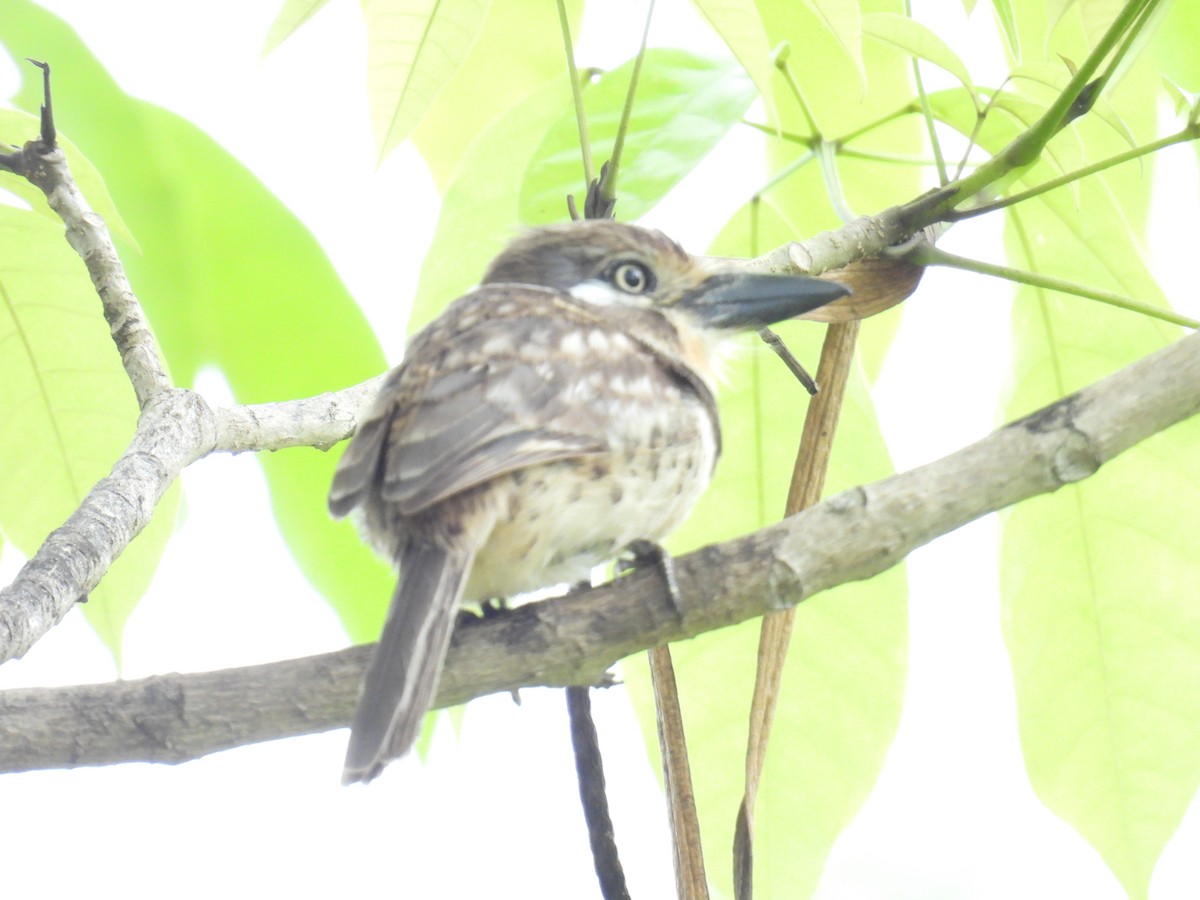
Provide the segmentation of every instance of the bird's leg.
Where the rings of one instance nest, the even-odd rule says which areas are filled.
[[[490,598],[479,603],[479,609],[478,613],[467,607],[460,608],[457,614],[456,628],[465,627],[501,616],[509,610],[507,598]]]
[[[501,597],[486,599],[480,603],[480,614],[482,619],[487,620],[501,616],[509,610],[507,598]]]
[[[616,570],[619,577],[628,570],[646,566],[653,566],[660,571],[672,608],[681,619],[683,615],[682,601],[672,557],[661,545],[647,539],[639,539],[632,542],[625,550],[632,556],[632,560],[617,559]]]
[[[455,630],[462,628],[470,627],[483,620],[483,616],[470,609],[463,607],[458,610],[455,623]]]

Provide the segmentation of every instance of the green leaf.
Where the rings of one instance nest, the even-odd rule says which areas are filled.
[[[1189,605],[1200,575],[1174,536],[1194,533],[1196,513],[1184,487],[1195,480],[1196,425],[1188,422],[1130,452],[1085,483],[1019,507],[1004,516],[1002,586],[1026,766],[1039,797],[1093,844],[1133,896],[1144,896],[1155,862],[1195,794],[1200,772],[1195,750],[1200,704],[1194,685],[1199,634]],[[1010,234],[1016,264],[1146,300],[1159,298],[1136,248],[1146,243],[1133,227],[1147,204],[1148,180],[1126,166],[1021,207],[1011,214],[1022,230]],[[1173,329],[1078,299],[1047,296],[1023,287],[1017,297],[1017,389],[1004,416],[1019,415],[1063,395],[1162,345],[1176,333]],[[1098,138],[1114,139],[1112,131],[1083,121],[1054,142],[1057,166],[1070,169],[1111,152]],[[1140,109],[1121,106],[1122,116],[1145,117],[1144,89]],[[1042,180],[1036,166],[1024,176],[1029,184]]]
[[[655,49],[647,52],[640,75],[636,99],[625,140],[625,154],[621,164],[616,212],[620,218],[633,220],[642,216],[693,168],[742,117],[754,97],[754,87],[736,63],[707,59],[682,50]],[[565,197],[569,192],[579,197],[585,192],[574,112],[564,105],[562,115],[545,136],[530,165],[520,198],[520,220],[538,224],[562,220],[566,215]],[[606,74],[584,94],[595,159],[602,160],[611,154],[633,65],[633,60]]]
[[[61,222],[53,223],[31,212],[0,205],[0,318],[0,468],[0,532],[27,557],[33,554],[52,530],[62,524],[96,482],[107,475],[131,438],[139,411],[84,265],[66,243]],[[124,622],[146,588],[172,530],[178,505],[178,491],[172,491],[161,501],[150,526],[137,537],[91,595],[84,612],[119,663]],[[0,181],[6,188],[14,177]]]
[[[1188,116],[1197,106],[1198,100],[1197,96],[1185,91],[1169,79],[1164,76],[1163,86],[1171,102],[1176,115],[1182,117]]]
[[[490,261],[517,233],[522,182],[530,168],[530,161],[552,122],[557,120],[570,99],[557,79],[546,84],[480,134],[466,154],[455,177],[446,190],[431,246],[422,267],[410,322],[414,330],[430,321],[451,301],[479,281]]]
[[[443,193],[466,152],[485,129],[551,79],[557,79],[564,103],[570,103],[570,91],[559,20],[545,0],[509,0],[489,6],[477,39],[468,56],[432,104],[412,136],[438,186]],[[568,0],[565,4],[573,36],[578,34],[584,0]]]
[[[774,68],[771,58],[771,51],[763,23],[753,0],[693,0],[695,6],[714,28],[754,83],[762,99],[768,121],[775,122],[777,117],[773,87]]]
[[[802,0],[804,6],[808,8],[833,38],[845,57],[852,62],[857,72],[860,84],[865,87],[867,76],[862,54],[862,28],[860,4],[843,0]],[[806,42],[796,44],[807,53],[808,47]]]
[[[1038,797],[1093,845],[1133,897],[1145,897],[1154,864],[1188,808],[1200,782],[1200,621],[1193,612],[1200,568],[1189,539],[1200,530],[1200,515],[1192,487],[1200,478],[1200,424],[1190,420],[1126,452],[1091,479],[1012,509],[1003,519],[1002,585],[1005,631],[1012,660],[1025,762]],[[1152,352],[1178,336],[1177,328],[1110,307],[1021,287],[1014,308],[1016,363],[1014,389],[1004,417],[1021,416]],[[1059,191],[1011,209],[1008,243],[1014,264],[1153,302],[1163,301],[1137,249],[1143,242],[1121,210],[1142,204],[1100,177],[1080,183],[1078,204]]]
[[[369,0],[364,4],[368,36],[368,94],[381,158],[406,138],[422,119],[436,97],[466,58],[480,30],[490,0]]]
[[[871,13],[863,16],[862,25],[863,34],[896,47],[911,56],[928,61],[953,75],[973,97],[975,91],[967,67],[954,51],[934,32],[926,26],[905,15],[890,13]]]
[[[1081,6],[1085,4],[1077,4],[1075,0],[1045,0],[1042,4],[1045,20],[1044,35],[1042,46],[1042,56],[1052,56],[1050,48],[1052,38],[1059,24],[1070,8],[1077,5]],[[1104,12],[1111,18],[1112,7],[1108,7]]]
[[[365,380],[386,368],[384,357],[367,322],[312,235],[246,168],[194,125],[168,111],[124,94],[68,26],[27,0],[0,0],[0,38],[15,58],[37,54],[55,59],[55,77],[73,88],[55,95],[56,113],[71,124],[74,139],[100,170],[143,252],[119,247],[132,283],[154,327],[177,384],[190,385],[202,365],[219,367],[239,402],[261,402],[310,396]],[[312,449],[300,448],[261,456],[280,529],[305,575],[329,598],[353,638],[372,639],[391,592],[392,575],[360,541],[351,523],[331,521],[323,504],[337,457]],[[40,99],[40,78],[19,96],[20,105],[35,109]]]
[[[1168,4],[1165,20],[1154,36],[1153,58],[1159,61],[1164,75],[1190,92],[1200,93],[1200,55],[1195,50],[1200,44],[1200,6],[1194,3],[1175,3]]]
[[[269,29],[263,47],[262,56],[265,57],[281,44],[326,5],[329,0],[286,0]]]
[[[1021,46],[1016,18],[1011,0],[993,0],[992,6],[1006,42],[1007,48],[1012,58],[1019,61],[1021,57]]]
[[[904,572],[902,566],[870,581],[846,586],[807,601],[799,608],[756,813],[755,890],[764,896],[805,897],[815,885],[833,842],[863,803],[876,781],[897,726],[905,684],[907,636]],[[779,360],[756,339],[746,337],[747,350],[734,356],[718,395],[725,448],[711,488],[667,546],[676,553],[743,534],[781,517],[808,396]],[[730,851],[735,815],[742,798],[747,725],[755,672],[759,624],[756,620],[672,646],[693,771],[705,773],[695,786],[710,880],[722,891],[731,892]],[[842,414],[826,494],[892,472],[861,373],[855,371]],[[792,237],[791,224],[767,202],[745,207],[728,224],[711,249],[717,255],[747,256]],[[643,657],[625,660],[622,670],[649,745],[654,746],[654,710]],[[816,360],[825,328],[808,323],[789,323],[777,329],[801,360]]]

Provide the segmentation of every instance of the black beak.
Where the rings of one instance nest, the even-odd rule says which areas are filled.
[[[760,329],[820,307],[849,294],[849,289],[837,283],[807,276],[768,275],[727,272],[712,275],[679,300],[678,306],[692,313],[707,327],[727,330],[740,329]]]

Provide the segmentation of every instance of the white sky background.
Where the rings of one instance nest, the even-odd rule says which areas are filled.
[[[371,895],[542,898],[597,896],[577,799],[561,691],[526,691],[520,709],[503,696],[472,703],[459,739],[444,720],[428,764],[405,759],[365,790],[339,786],[345,731],[233,750],[178,767],[135,765],[0,777],[0,867],[12,898],[116,893],[126,897]],[[263,62],[260,45],[279,3],[57,0],[46,4],[73,22],[126,90],[182,113],[220,140],[306,221],[375,325],[392,361],[402,353],[405,314],[436,215],[436,194],[415,151],[403,146],[377,171],[364,90],[362,25],[357,3],[338,0]],[[902,726],[875,793],[833,851],[819,898],[1119,898],[1125,895],[1091,848],[1036,801],[1021,763],[1007,659],[998,628],[993,521],[988,518],[911,556],[911,671]],[[185,471],[186,512],[153,586],[126,632],[126,677],[220,668],[335,649],[346,643],[334,616],[298,573],[274,528],[257,463],[247,455],[206,459]],[[909,306],[878,392],[882,419],[898,468],[907,468],[952,451],[989,431],[1007,355],[1008,288],[949,271],[932,271]],[[633,718],[620,689],[595,696],[620,840],[634,898],[673,895],[665,818]],[[706,204],[718,190],[731,211],[762,182],[740,149],[755,138],[742,129],[647,220],[700,252],[712,235],[688,209],[702,180]],[[25,658],[0,668],[0,688],[111,680],[111,658],[74,612]],[[582,35],[581,64],[614,66],[636,50],[641,2],[594,2]],[[1196,816],[1191,815],[1158,867],[1155,900],[1188,896],[1200,881]],[[720,48],[684,0],[659,0],[654,42]],[[957,252],[998,258],[998,229],[986,219],[950,233],[944,245]],[[1180,147],[1178,198],[1195,203],[1194,163]],[[315,173],[322,147],[335,141],[342,151],[336,180]],[[995,57],[994,47],[956,44],[972,64]],[[0,97],[15,91],[15,71],[0,63]],[[9,581],[20,561],[5,547],[0,583]],[[224,400],[224,385],[212,376],[201,387],[212,400]],[[1172,272],[1165,285],[1171,297],[1184,297],[1186,281]],[[1157,235],[1166,251],[1193,227]],[[960,3],[937,6],[961,18]],[[518,870],[521,884],[500,881]]]

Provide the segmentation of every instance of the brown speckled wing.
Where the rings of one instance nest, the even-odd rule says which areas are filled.
[[[557,430],[555,408],[561,404],[555,379],[544,377],[525,361],[502,356],[468,372],[454,372],[449,387],[437,376],[407,417],[393,421],[381,486],[381,498],[406,515],[413,515],[442,500],[508,472],[551,461],[580,457],[602,452],[606,447],[599,435]]]
[[[361,503],[374,484],[381,498],[404,515],[415,515],[441,500],[505,473],[556,460],[582,457],[605,451],[603,423],[580,416],[562,394],[578,361],[561,357],[563,335],[580,325],[568,317],[547,317],[547,303],[559,308],[555,292],[500,285],[485,287],[456,301],[447,312],[414,340],[404,364],[390,375],[376,404],[345,453],[336,473],[330,496],[330,509],[340,516]]]

